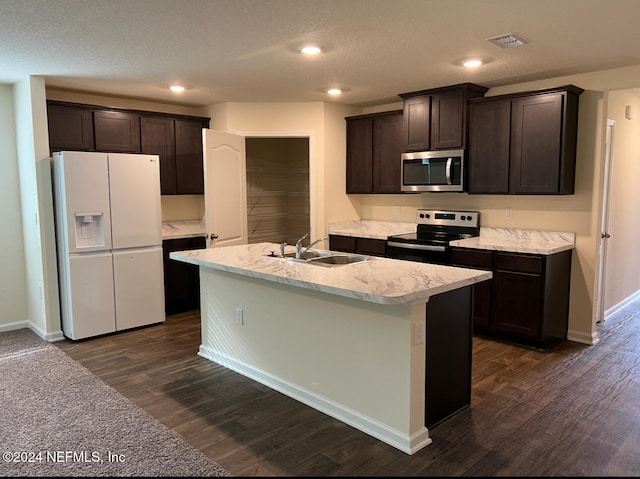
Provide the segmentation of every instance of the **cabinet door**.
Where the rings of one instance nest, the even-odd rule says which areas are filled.
[[[75,150],[86,151],[93,150],[94,146],[93,125],[91,111],[85,109],[53,105],[48,105],[47,109],[48,123],[49,143],[51,152],[67,150]]]
[[[495,102],[472,104],[470,108],[470,131],[468,165],[468,193],[505,194],[509,192],[510,137],[511,125],[511,101],[497,101]]]
[[[133,113],[109,111],[99,111],[93,111],[93,115],[95,138],[95,147],[97,151],[116,152],[141,153],[140,134],[140,125],[139,116]]]
[[[372,142],[373,134],[373,120],[370,118],[358,118],[354,119],[347,119],[346,130],[347,139],[346,148],[346,194],[359,193],[372,193],[373,189],[373,171],[372,158],[373,146]]]
[[[141,136],[141,149],[143,154],[154,154],[159,156],[160,160],[160,171],[161,193],[163,195],[177,194],[176,185],[175,140],[174,129],[174,120],[169,118],[149,117],[144,116],[140,118]]]
[[[431,112],[430,131],[431,149],[461,148],[465,146],[465,137],[464,133],[465,125],[465,114],[466,105],[464,92],[460,90],[435,94],[431,95]]]
[[[373,120],[373,145],[372,149],[373,159],[373,193],[401,193],[400,185],[401,179],[401,165],[400,158],[403,146],[402,138],[403,126],[403,116],[401,112],[387,116],[378,117]]]
[[[490,328],[491,306],[491,286],[492,280],[474,284],[472,288],[473,290],[473,300],[472,313],[474,330],[485,331]],[[451,263],[454,265],[486,270],[491,270],[492,266],[492,253],[489,251],[480,251],[474,250],[453,248],[451,252]]]
[[[204,194],[203,152],[202,133],[203,125],[202,121],[177,119],[175,121],[175,153],[176,175],[176,194]]]
[[[430,107],[431,97],[428,95],[409,98],[404,100],[403,128],[404,132],[404,150],[408,151],[425,150],[430,149]]]
[[[495,270],[493,275],[492,326],[498,331],[510,333],[535,339],[539,338],[542,326],[541,312],[542,296],[542,276],[535,274],[499,270]]]
[[[180,251],[206,248],[206,239],[203,237],[195,238],[163,240],[164,285],[165,297],[165,310],[167,315],[193,310],[199,308],[199,269],[197,265],[193,265],[176,261],[169,258],[169,253],[175,251]]]
[[[510,189],[512,193],[527,194],[550,194],[559,193],[562,138],[562,116],[564,95],[560,93],[552,94],[538,95],[515,100],[512,103],[511,160]]]

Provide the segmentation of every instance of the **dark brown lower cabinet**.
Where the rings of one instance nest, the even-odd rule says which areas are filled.
[[[425,424],[428,428],[432,428],[470,406],[472,377],[472,345],[473,329],[471,316],[472,286],[468,286],[430,297],[426,307],[426,333]]]
[[[567,336],[569,303],[571,256],[571,250],[548,255],[542,255],[456,248],[452,248],[452,265],[490,270],[494,273],[492,280],[474,286],[473,303],[474,333],[546,350],[565,340]]]
[[[376,256],[385,256],[386,252],[386,240],[338,235],[330,235],[330,244],[329,249],[333,251],[338,251]]]
[[[172,252],[206,248],[206,237],[201,237],[170,239],[163,241],[164,284],[165,300],[165,313],[169,315],[199,309],[200,305],[199,268],[197,265],[193,265],[173,260],[168,256]]]

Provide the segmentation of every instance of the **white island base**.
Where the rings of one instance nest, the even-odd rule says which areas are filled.
[[[471,284],[491,278],[488,272],[413,263],[382,258],[333,268],[292,262],[279,258],[266,258],[263,252],[273,251],[277,246],[267,245],[260,255],[234,257],[241,247],[232,247],[171,253],[173,259],[200,265],[202,340],[200,355],[295,399],[358,429],[408,454],[412,454],[431,443],[425,420],[426,349],[425,345],[427,301],[429,297],[423,284],[417,293],[397,295],[397,283],[409,280],[418,270],[422,275],[432,271],[429,281],[433,293],[442,296],[464,290],[470,299]],[[372,295],[366,290],[373,285],[354,286],[354,290],[342,289],[342,282],[376,283],[375,288],[386,290],[383,296]],[[469,325],[463,347],[471,350],[470,307],[464,309],[462,321]],[[444,286],[443,274],[455,277]],[[256,244],[244,247],[256,252]],[[399,270],[394,277],[389,268]]]

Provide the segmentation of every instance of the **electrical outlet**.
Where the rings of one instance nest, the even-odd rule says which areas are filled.
[[[235,311],[236,313],[235,317],[236,323],[240,325],[244,325],[243,310],[242,308],[238,307],[237,307]]]
[[[512,209],[511,207],[507,207],[506,209],[505,207],[505,218],[507,219],[511,219],[512,217]]]
[[[422,323],[416,323],[414,326],[414,345],[419,345],[423,343],[425,338],[425,323],[420,322]]]
[[[394,216],[399,217],[401,213],[401,209],[400,205],[395,205],[394,208]]]

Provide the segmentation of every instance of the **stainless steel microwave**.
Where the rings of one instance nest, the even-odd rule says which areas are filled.
[[[460,149],[450,150],[401,153],[401,191],[406,192],[460,192],[464,191],[465,149]]]

